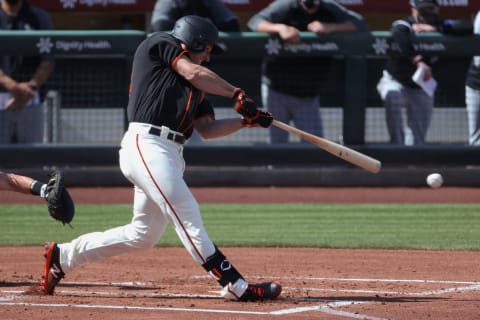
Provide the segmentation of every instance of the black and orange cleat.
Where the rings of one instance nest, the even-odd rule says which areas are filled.
[[[56,286],[59,282],[65,275],[60,265],[60,251],[58,246],[55,242],[45,243],[45,251],[44,256],[46,260],[44,265],[43,278],[41,282],[41,285],[45,294],[53,295]]]
[[[280,294],[282,290],[281,285],[276,283],[270,282],[254,284],[249,284],[246,291],[244,293],[239,299],[241,301],[255,301],[272,300],[277,298]]]

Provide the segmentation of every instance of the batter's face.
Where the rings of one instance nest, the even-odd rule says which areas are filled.
[[[213,49],[213,45],[207,43],[205,48],[206,49],[201,52],[195,52],[197,53],[190,52],[189,55],[193,63],[201,65],[208,63],[210,61],[211,53]]]

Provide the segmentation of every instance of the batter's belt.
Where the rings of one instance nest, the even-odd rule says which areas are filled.
[[[187,138],[183,134],[170,129],[165,126],[160,127],[153,125],[145,123],[131,122],[129,125],[129,130],[133,130],[140,133],[146,133],[161,137],[162,138],[167,139],[180,144],[184,144]]]

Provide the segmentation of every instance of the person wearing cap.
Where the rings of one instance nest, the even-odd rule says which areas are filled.
[[[262,103],[278,120],[286,123],[293,121],[297,128],[318,136],[323,135],[320,113],[320,89],[329,80],[328,76],[333,61],[332,57],[305,56],[299,57],[283,57],[275,55],[269,55],[264,57],[262,64],[262,76],[261,81]],[[269,33],[277,36],[286,44],[297,45],[301,44],[300,32],[311,32],[321,35],[336,33],[367,31],[367,25],[359,14],[348,10],[332,0],[276,0],[248,20],[247,27],[252,31]],[[289,138],[288,133],[275,127],[270,127],[270,142],[275,143],[287,143]]]
[[[186,16],[177,20],[171,33],[161,32],[155,33],[140,44],[134,55],[127,113],[129,126],[122,140],[119,154],[120,170],[134,186],[133,218],[129,224],[102,232],[96,232],[83,235],[67,243],[57,244],[51,241],[45,245],[45,262],[42,286],[45,294],[53,294],[55,287],[64,276],[82,264],[103,259],[127,252],[153,247],[161,238],[168,224],[172,225],[184,246],[193,259],[218,281],[221,287],[221,296],[229,300],[254,301],[277,298],[281,292],[281,286],[273,282],[249,283],[225,256],[209,237],[202,221],[199,205],[189,189],[183,177],[185,166],[183,156],[183,145],[195,128],[202,137],[208,139],[225,136],[246,127],[269,127],[274,119],[270,113],[257,110],[255,102],[247,96],[243,90],[231,84],[203,65],[210,61],[211,55],[223,53],[223,49],[218,40],[218,30],[210,21],[198,16]],[[234,108],[242,117],[215,120],[214,108],[206,98],[206,93],[234,99]]]
[[[399,50],[388,57],[382,76],[377,86],[377,90],[383,102],[386,114],[386,122],[391,144],[415,145],[424,144],[431,119],[434,106],[434,93],[427,93],[411,78],[418,69],[423,73],[422,81],[428,81],[432,79],[432,65],[438,61],[438,57],[419,53],[413,43],[417,34],[424,32],[440,32],[455,35],[467,34],[471,32],[471,26],[455,20],[439,20],[439,14],[440,8],[437,0],[410,0],[410,16],[404,19],[393,21],[391,31],[392,37]],[[403,109],[406,109],[407,120],[405,126],[402,115]]]
[[[213,24],[217,27],[219,31],[226,32],[239,32],[241,31],[238,17],[227,7],[223,1],[219,0],[157,0],[152,13],[151,22],[151,30],[154,32],[171,30],[177,20],[183,16],[190,15],[198,15],[210,19]]]

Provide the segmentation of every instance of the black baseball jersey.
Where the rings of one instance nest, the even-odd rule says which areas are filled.
[[[17,16],[9,16],[0,6],[0,30],[49,30],[53,28],[51,20],[47,12],[39,8],[32,6],[25,1],[22,6]],[[50,54],[40,54],[37,56],[22,56],[18,55],[12,56],[0,56],[0,69],[16,81],[29,81],[41,61],[54,62],[54,57]]]
[[[205,116],[214,117],[214,109],[208,100],[202,98],[203,94],[184,78],[174,71],[173,67],[180,57],[188,55],[187,51],[183,50],[179,41],[167,33],[160,32],[154,34],[142,42],[137,49],[134,56],[131,79],[129,101],[127,109],[128,121],[152,124],[158,126],[166,126],[173,130],[184,134],[188,138],[193,130],[193,120]]]
[[[405,19],[394,21],[391,28],[392,37],[398,46],[400,52],[392,54],[387,60],[386,69],[395,79],[403,85],[409,87],[418,87],[418,85],[411,79],[417,68],[413,61],[414,57],[419,54],[414,44],[414,40],[416,36],[412,27],[414,20],[412,15]],[[460,36],[472,33],[472,24],[467,21],[447,19],[449,20],[439,20],[433,24],[439,32],[446,34]],[[438,62],[438,56],[429,56],[424,53],[422,61],[430,65]]]
[[[418,53],[414,44],[415,33],[412,27],[414,21],[411,16],[406,19],[394,21],[391,28],[392,37],[398,46],[399,52],[396,52],[389,56],[387,60],[386,67],[385,69],[400,83],[405,86],[413,88],[419,88],[419,86],[411,79],[417,68],[413,60]],[[423,61],[431,66],[432,63],[432,58],[423,55]]]
[[[317,96],[324,81],[328,81],[328,76],[332,63],[332,57],[289,57],[267,56],[264,60],[262,66],[262,82],[267,84],[274,89],[283,93],[301,97],[310,96]],[[251,31],[255,31],[259,23],[264,20],[274,23],[281,23],[295,27],[301,31],[307,31],[308,24],[314,21],[319,21],[329,23],[350,21],[356,26],[358,31],[367,31],[368,29],[361,16],[354,12],[348,10],[332,0],[322,0],[317,11],[313,14],[309,14],[302,8],[297,0],[276,0],[251,18],[248,22],[248,27]]]

